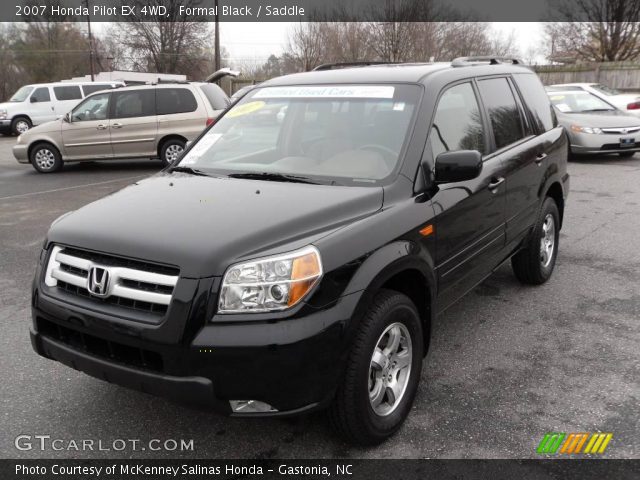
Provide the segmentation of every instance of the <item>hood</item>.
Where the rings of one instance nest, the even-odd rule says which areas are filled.
[[[614,110],[606,112],[580,113],[569,114],[565,113],[557,113],[558,121],[564,126],[568,128],[570,125],[575,124],[582,126],[606,128],[619,127],[625,127],[640,126],[640,119],[637,117],[619,110]]]
[[[0,105],[0,110],[7,110],[8,113],[11,113],[15,108],[17,106],[23,105],[24,102],[1,102]]]
[[[307,244],[334,229],[379,210],[382,205],[383,191],[382,187],[352,187],[304,184],[195,176],[181,173],[160,173],[83,207],[55,222],[48,234],[49,241],[116,255],[176,266],[180,268],[183,277],[221,276],[229,265],[239,260],[253,258],[275,249],[284,252]]]
[[[58,120],[49,121],[31,128],[26,132],[22,136],[27,139],[29,135],[34,134],[43,133],[56,132],[60,131],[61,127],[62,120],[58,119]]]

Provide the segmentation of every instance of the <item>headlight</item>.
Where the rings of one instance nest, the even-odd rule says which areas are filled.
[[[220,314],[266,312],[284,310],[294,306],[304,298],[319,280],[322,275],[322,268],[320,256],[318,250],[311,245],[302,249],[287,254],[263,258],[231,266],[225,274],[222,283],[218,309]]]
[[[577,125],[571,125],[571,127],[570,127],[572,131],[578,133],[597,134],[601,134],[602,132],[603,131],[599,128],[595,127],[585,127]]]
[[[0,119],[6,119],[7,117],[7,110],[5,109],[0,109]]]

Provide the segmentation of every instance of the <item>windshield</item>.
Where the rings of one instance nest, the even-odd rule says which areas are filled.
[[[609,96],[610,95],[617,95],[621,94],[621,92],[613,88],[600,84],[593,84],[591,85],[590,85],[593,89],[601,93]]]
[[[253,89],[226,113],[183,158],[180,165],[207,172],[236,176],[245,173],[244,178],[261,178],[282,181],[283,175],[294,176],[298,179],[311,179],[318,183],[359,184],[377,184],[396,170],[416,109],[421,89],[416,85],[323,85],[317,86],[266,87]]]
[[[23,87],[22,87],[11,97],[9,101],[12,102],[22,102],[26,100],[26,99],[32,91],[34,87],[29,86],[25,86]]]
[[[613,106],[592,94],[584,91],[566,91],[564,92],[550,92],[549,95],[551,102],[557,110],[563,113],[578,113],[598,111],[611,111],[616,109]]]

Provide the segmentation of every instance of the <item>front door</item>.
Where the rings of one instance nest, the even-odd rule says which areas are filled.
[[[114,92],[112,101],[110,127],[113,152],[115,157],[151,157],[157,155],[156,146],[157,129],[158,131],[155,98],[155,89],[146,88]]]
[[[113,157],[110,135],[108,114],[111,93],[104,93],[88,97],[71,112],[68,122],[62,121],[62,134],[65,156],[65,160],[101,159]]]
[[[491,272],[497,257],[505,245],[505,168],[500,158],[494,155],[485,155],[480,176],[468,181],[439,185],[432,198],[435,210],[436,254],[436,266],[438,281],[439,307],[444,308],[460,297]],[[448,88],[440,98],[429,137],[429,146],[435,162],[440,153],[459,150],[477,150],[484,154],[488,152],[490,147],[485,121],[477,99],[476,91],[472,82],[464,82]]]

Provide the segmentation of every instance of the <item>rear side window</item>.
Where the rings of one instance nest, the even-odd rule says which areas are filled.
[[[485,152],[484,131],[479,106],[473,89],[470,83],[464,83],[452,87],[445,91],[439,101],[429,137],[434,159],[442,152],[462,150],[475,150]]]
[[[482,99],[489,116],[495,139],[496,147],[498,149],[518,141],[524,137],[523,124],[517,105],[509,84],[506,78],[496,78],[478,81],[478,85]]]
[[[157,88],[156,100],[158,115],[192,112],[197,109],[197,102],[192,92],[185,88]]]
[[[83,98],[80,89],[80,87],[76,85],[77,86],[59,86],[53,87],[54,92],[56,99],[61,101],[68,100],[75,100]]]
[[[50,100],[50,93],[48,88],[46,87],[40,87],[35,90],[32,95],[30,100],[35,103],[44,102],[49,102]]]
[[[214,110],[221,110],[226,108],[229,104],[229,99],[222,89],[219,86],[211,84],[206,84],[199,87],[204,94],[207,99]]]
[[[557,121],[547,94],[539,79],[536,75],[528,74],[519,74],[512,76],[522,95],[523,100],[531,113],[538,131],[543,132],[550,130],[557,125]]]
[[[82,88],[85,96],[98,91],[112,89],[111,85],[107,84],[93,84],[89,85],[83,85]]]
[[[155,115],[155,93],[154,89],[122,91],[113,93],[113,112],[111,118],[126,118],[152,116]]]

